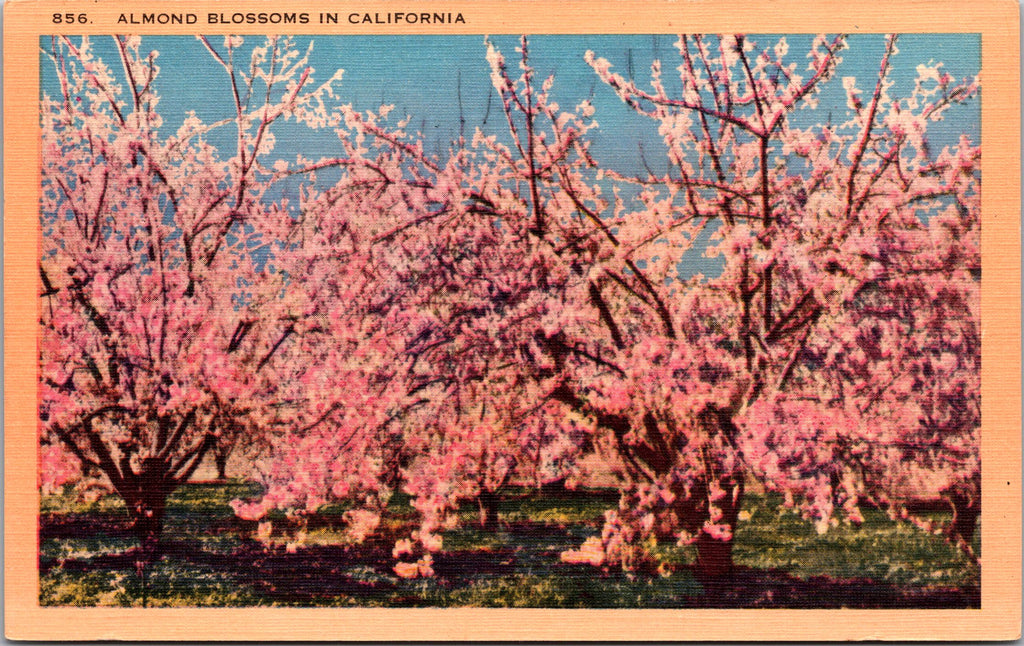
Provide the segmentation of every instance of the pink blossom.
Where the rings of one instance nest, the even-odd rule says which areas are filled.
[[[604,562],[604,549],[600,537],[589,537],[581,546],[578,550],[568,550],[561,552],[560,557],[563,562],[574,564],[586,564],[594,566],[601,566]]]

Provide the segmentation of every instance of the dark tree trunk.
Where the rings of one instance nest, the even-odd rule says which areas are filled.
[[[133,509],[131,515],[133,519],[133,528],[143,550],[148,554],[156,554],[163,528],[166,506],[166,497],[162,496],[157,492],[147,492],[146,494],[133,502]]]
[[[411,460],[406,446],[403,441],[390,436],[381,448],[381,460],[385,467],[381,477],[381,482],[390,490],[399,491],[404,483],[403,471],[408,467]]]
[[[744,488],[743,473],[737,472],[733,476],[720,478],[717,485],[727,493],[720,499],[712,502],[709,496],[711,488],[704,484],[696,485],[688,492],[681,490],[674,491],[677,497],[671,509],[676,518],[658,529],[658,538],[665,539],[674,537],[677,527],[697,537],[695,544],[697,550],[696,571],[703,580],[713,580],[730,576],[733,571],[732,549],[734,535],[743,500]],[[721,511],[721,516],[715,524],[726,526],[728,532],[717,538],[705,532],[703,527],[710,517],[710,509],[712,505]]]
[[[705,472],[703,481],[687,487],[672,488],[676,497],[672,507],[672,514],[676,517],[657,530],[659,538],[667,538],[680,529],[696,537],[697,560],[695,565],[699,577],[708,581],[729,577],[733,571],[733,537],[743,501],[745,475],[741,467],[728,471],[720,468],[716,472]],[[720,434],[731,440],[739,433],[727,411],[709,407],[699,415],[698,420],[708,431],[709,435]],[[713,524],[724,526],[726,530],[716,537],[704,532],[705,523],[710,520],[712,506],[721,512]],[[724,495],[712,501],[712,490],[725,491]]]
[[[224,450],[217,450],[214,454],[214,460],[217,471],[217,479],[222,482],[227,481],[226,469],[228,457],[228,451]]]
[[[733,541],[716,539],[702,532],[697,539],[696,546],[698,554],[696,564],[697,573],[701,579],[710,580],[726,578],[732,574],[734,565],[732,557]]]
[[[494,532],[499,529],[498,507],[499,499],[497,493],[484,490],[480,492],[477,498],[479,513],[479,525],[484,531]]]
[[[945,492],[945,497],[951,508],[953,516],[948,531],[950,539],[958,546],[966,551],[971,552],[971,544],[976,530],[977,520],[981,513],[980,498],[977,491],[967,486],[951,488]]]
[[[168,473],[167,464],[163,461],[151,458],[144,461],[140,474],[130,476],[129,489],[124,496],[135,535],[139,542],[144,558],[151,562],[159,556],[160,541],[164,523],[167,498],[179,485]]]
[[[143,473],[133,478],[131,484],[133,493],[125,498],[133,525],[133,529],[140,546],[140,550],[135,560],[136,573],[140,580],[142,591],[142,607],[148,607],[148,570],[161,556],[161,538],[165,515],[167,498],[175,486],[165,474],[149,471],[144,468]]]

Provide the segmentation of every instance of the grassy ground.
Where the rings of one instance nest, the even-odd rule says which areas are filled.
[[[180,489],[169,502],[164,555],[140,577],[135,567],[135,545],[123,506],[112,496],[87,504],[63,495],[43,499],[40,523],[40,601],[42,605],[183,606],[352,606],[655,607],[965,607],[979,605],[979,572],[961,555],[939,538],[870,510],[861,528],[841,526],[820,537],[808,523],[781,509],[771,496],[749,495],[735,542],[736,575],[727,581],[700,584],[692,574],[693,548],[659,545],[659,555],[666,565],[660,574],[631,574],[560,562],[559,554],[600,531],[603,511],[617,503],[615,493],[598,491],[540,497],[522,491],[501,502],[501,531],[488,534],[473,528],[473,509],[467,506],[461,527],[444,534],[444,551],[435,557],[435,578],[408,581],[393,575],[392,542],[408,530],[415,517],[406,500],[396,496],[379,536],[357,546],[345,542],[339,508],[329,508],[311,521],[306,544],[289,554],[282,544],[268,547],[252,539],[255,524],[235,519],[227,501],[256,494],[254,485],[234,482],[225,485],[195,484]]]

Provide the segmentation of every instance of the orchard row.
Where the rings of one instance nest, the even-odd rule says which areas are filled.
[[[587,96],[567,107],[551,99],[557,79],[537,77],[524,37],[511,60],[488,41],[485,58],[507,131],[458,138],[444,155],[427,154],[423,136],[388,111],[358,112],[345,102],[340,73],[315,81],[308,55],[284,37],[253,46],[238,36],[193,44],[222,68],[221,84],[233,116],[207,124],[193,112],[174,134],[166,134],[155,84],[158,52],[145,50],[139,37],[115,37],[116,60],[102,60],[88,39],[54,38],[49,53],[60,83],[42,102],[40,401],[44,488],[97,476],[125,500],[143,548],[156,554],[167,498],[209,454],[245,447],[266,495],[234,504],[240,517],[259,520],[275,509],[300,517],[338,499],[355,505],[346,515],[353,537],[370,536],[394,491],[410,494],[420,526],[394,546],[396,573],[425,577],[462,500],[477,499],[483,526],[495,527],[499,493],[511,484],[587,483],[593,463],[614,472],[622,500],[606,514],[604,531],[562,559],[630,569],[649,566],[655,539],[696,544],[700,571],[711,577],[730,571],[733,532],[748,483],[779,492],[823,533],[839,522],[859,523],[864,503],[906,518],[915,499],[945,497],[955,514],[946,536],[968,552],[980,506],[980,149],[966,137],[940,150],[927,137],[949,107],[976,98],[978,81],[953,79],[938,64],[921,65],[909,96],[890,96],[897,37],[888,37],[874,79],[842,78],[847,110],[807,125],[848,44],[843,37],[820,37],[794,55],[783,38],[765,48],[742,36],[680,36],[670,83],[656,61],[646,85],[616,73],[600,53],[584,52],[598,86],[658,125],[667,172],[631,172],[599,165],[589,149],[600,116]],[[285,121],[335,139],[336,155],[315,159],[274,153]],[[702,255],[719,264],[705,275],[683,276],[680,263]]]

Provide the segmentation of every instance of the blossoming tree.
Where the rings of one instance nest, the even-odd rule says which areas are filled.
[[[321,368],[316,386],[326,394],[323,408],[330,409],[342,427],[323,426],[316,453],[337,456],[336,468],[314,486],[298,474],[320,473],[310,452],[291,448],[308,444],[308,433],[285,440],[278,446],[295,460],[269,460],[265,476],[272,494],[238,508],[253,518],[274,507],[292,509],[312,493],[313,510],[325,494],[346,497],[349,488],[333,489],[359,463],[359,474],[380,474],[379,499],[399,485],[414,496],[423,521],[416,537],[427,552],[439,545],[436,534],[460,499],[477,498],[483,526],[497,526],[496,493],[514,477],[559,479],[571,466],[580,440],[553,428],[541,413],[545,392],[537,387],[534,371],[517,367],[524,361],[532,367],[543,354],[538,347],[538,317],[561,306],[553,301],[569,273],[549,277],[551,248],[528,231],[536,220],[523,217],[519,194],[505,187],[505,150],[492,140],[478,142],[485,152],[458,148],[446,161],[427,155],[416,135],[386,124],[386,112],[365,114],[342,107],[337,132],[346,162],[341,180],[330,189],[305,192],[293,235],[296,249],[281,258],[294,278],[288,288],[309,301],[304,318],[316,317],[324,329],[304,352]],[[355,366],[377,386],[369,390],[344,387]],[[372,391],[373,415],[347,399]],[[342,459],[354,445],[360,459]],[[553,293],[530,287],[535,280]],[[366,451],[366,441],[380,450]]]
[[[635,378],[620,387],[637,399],[659,393],[637,408],[623,452],[634,467],[641,504],[629,507],[640,536],[668,514],[683,539],[696,541],[702,571],[713,574],[729,570],[731,544],[745,480],[750,476],[794,498],[823,532],[839,506],[856,521],[860,501],[885,504],[905,516],[909,480],[918,479],[920,493],[948,495],[957,515],[951,533],[960,545],[969,540],[977,510],[979,398],[979,150],[963,137],[957,147],[936,152],[929,145],[927,133],[949,107],[976,94],[976,80],[955,81],[937,65],[920,65],[912,94],[902,99],[891,96],[897,37],[888,37],[877,74],[864,92],[853,77],[844,78],[849,120],[839,124],[807,122],[796,110],[815,107],[820,87],[834,77],[845,39],[815,38],[802,71],[789,55],[786,39],[762,50],[745,37],[680,37],[677,91],[670,93],[657,61],[652,67],[650,91],[613,72],[609,62],[587,53],[593,69],[631,108],[657,121],[673,171],[637,181],[658,191],[667,225],[695,223],[714,237],[704,254],[722,258],[722,275],[679,285],[680,327],[635,346],[644,353]],[[639,249],[650,263],[678,238],[649,236],[650,245]]]
[[[86,468],[100,471],[124,502],[145,550],[154,551],[162,527],[166,496],[189,478],[216,443],[259,432],[273,419],[273,405],[279,401],[267,366],[292,332],[286,301],[278,296],[282,276],[265,265],[253,250],[269,242],[253,225],[275,208],[270,191],[279,175],[264,163],[274,146],[272,124],[286,116],[313,123],[334,80],[313,88],[305,58],[287,39],[271,38],[240,67],[234,57],[241,38],[227,38],[221,46],[202,39],[200,44],[226,69],[225,97],[233,107],[231,117],[206,125],[192,113],[174,135],[164,135],[156,89],[158,51],[144,52],[138,37],[114,37],[118,71],[102,62],[90,40],[58,37],[50,50],[60,91],[42,99],[42,124],[40,418],[47,441],[58,441]],[[225,154],[208,141],[211,131],[233,128],[235,146]]]

